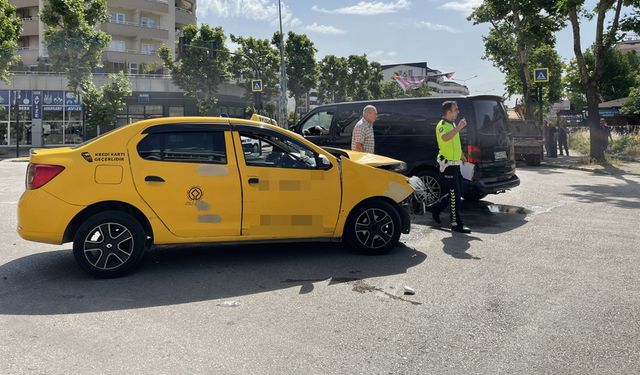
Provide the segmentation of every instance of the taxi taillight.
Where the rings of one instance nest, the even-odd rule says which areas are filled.
[[[36,164],[30,163],[27,170],[26,181],[26,189],[29,190],[37,189],[43,186],[49,182],[64,170],[64,167],[56,165],[40,164]]]

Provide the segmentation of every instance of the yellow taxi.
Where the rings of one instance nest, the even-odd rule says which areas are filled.
[[[125,274],[139,264],[146,250],[153,246],[184,244],[289,241],[346,241],[353,248],[370,253],[384,253],[397,244],[400,234],[409,232],[410,220],[405,204],[415,191],[423,188],[418,178],[408,178],[392,170],[404,167],[404,163],[382,156],[335,149],[323,149],[290,131],[262,122],[230,118],[202,117],[153,118],[122,127],[76,147],[32,150],[26,178],[26,189],[18,204],[18,234],[26,240],[56,244],[72,242],[74,257],[82,269],[96,277],[115,277]]]

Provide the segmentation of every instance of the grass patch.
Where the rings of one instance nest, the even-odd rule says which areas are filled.
[[[635,159],[640,158],[640,134],[626,134],[622,135],[616,134],[612,135],[613,140],[610,144],[606,154],[607,162],[613,165],[618,165],[621,163],[620,159],[630,158]],[[590,155],[590,135],[588,130],[581,130],[570,134],[569,139],[569,147],[583,155]]]

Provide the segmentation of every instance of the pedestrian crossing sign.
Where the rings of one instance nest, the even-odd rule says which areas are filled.
[[[534,70],[534,82],[537,83],[549,82],[549,69],[547,68],[537,68],[535,69]]]
[[[251,91],[254,92],[261,92],[263,91],[262,80],[258,79],[255,79],[251,81]]]

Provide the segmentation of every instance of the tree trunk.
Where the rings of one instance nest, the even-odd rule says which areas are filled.
[[[520,15],[520,11],[518,1],[511,0],[511,8],[513,15],[513,23],[516,35],[516,60],[518,64],[518,72],[521,82],[523,92],[524,106],[525,109],[524,114],[526,120],[533,120],[534,116],[530,93],[530,86],[528,57],[529,55],[527,46],[524,41],[525,40],[521,24]]]
[[[604,154],[607,134],[599,127],[599,109],[598,107],[599,103],[597,83],[591,80],[590,80],[586,88],[586,94],[588,110],[588,121],[590,132],[590,158],[595,161],[602,162],[606,160]]]

